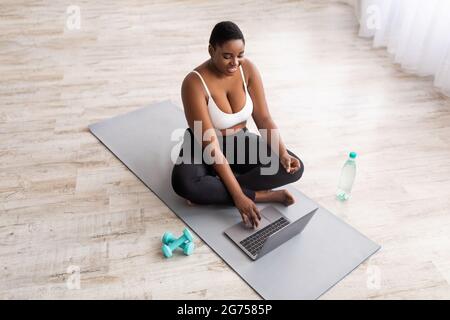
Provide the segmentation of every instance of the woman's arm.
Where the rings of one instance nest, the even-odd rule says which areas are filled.
[[[227,160],[220,149],[217,136],[215,132],[209,116],[207,104],[203,95],[197,94],[198,92],[202,92],[203,88],[199,88],[199,84],[200,80],[196,81],[198,76],[191,73],[184,79],[182,86],[182,99],[186,118],[189,126],[195,134],[194,135],[197,140],[202,146],[203,151],[207,147],[216,160],[213,165],[214,168],[226,186],[233,198],[242,194],[243,192],[232,171]],[[194,121],[200,121],[202,130],[201,137],[196,135],[200,132],[194,132]],[[203,141],[203,138],[208,130],[209,141]]]
[[[268,108],[265,96],[262,80],[259,72],[255,65],[250,61],[247,58],[245,64],[246,68],[246,72],[249,76],[248,83],[248,90],[252,99],[254,108],[253,111],[252,116],[259,131],[263,130],[267,130],[267,142],[272,148],[272,150],[280,156],[286,154],[287,150],[282,140],[277,127],[270,114]],[[271,142],[276,141],[275,139],[278,139],[278,146],[277,150],[273,150]],[[273,137],[272,134],[276,134]]]
[[[242,190],[232,171],[226,158],[223,154],[220,148],[218,139],[211,121],[208,111],[207,104],[205,100],[205,95],[201,94],[204,89],[197,75],[192,73],[187,75],[183,82],[181,91],[185,114],[189,126],[194,133],[194,137],[201,143],[203,150],[207,147],[209,152],[216,160],[212,165],[229,192],[245,223],[251,222],[252,225],[257,226],[261,218],[259,211],[252,200],[247,197]],[[196,133],[194,129],[194,121],[201,121],[201,130],[201,136],[195,136],[200,133]],[[210,140],[203,141],[204,133],[206,132]]]
[[[290,173],[294,173],[300,169],[300,163],[298,159],[290,155],[287,151],[287,149],[282,139],[277,126],[273,120],[269,112],[265,96],[262,80],[259,72],[254,64],[246,58],[246,74],[249,74],[248,85],[248,90],[252,99],[254,107],[252,115],[256,125],[262,136],[266,139],[266,143],[271,147],[272,151],[277,154],[283,167]],[[266,137],[261,131],[266,130]]]

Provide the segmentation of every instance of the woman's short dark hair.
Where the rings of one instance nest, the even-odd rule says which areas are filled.
[[[223,21],[216,24],[211,33],[210,37],[209,42],[215,49],[217,44],[220,46],[226,42],[230,40],[242,40],[245,45],[245,40],[242,32],[238,26],[234,23],[230,21]]]

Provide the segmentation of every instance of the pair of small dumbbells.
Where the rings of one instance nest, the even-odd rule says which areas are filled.
[[[185,228],[183,231],[183,235],[177,239],[169,232],[165,232],[162,238],[162,252],[166,258],[170,258],[172,255],[174,250],[179,247],[182,249],[185,255],[190,255],[193,253],[195,246],[193,241],[193,237],[189,230]]]

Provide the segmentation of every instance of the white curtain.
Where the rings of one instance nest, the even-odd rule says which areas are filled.
[[[450,0],[359,0],[356,4],[357,15],[360,21],[359,35],[363,37],[373,37],[373,47],[387,47],[388,52],[392,54],[395,62],[400,64],[402,68],[408,72],[423,76],[434,76],[434,85],[443,93],[450,96]]]

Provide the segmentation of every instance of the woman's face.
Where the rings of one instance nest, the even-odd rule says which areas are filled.
[[[210,44],[209,51],[211,56],[211,60],[216,68],[221,72],[229,76],[233,75],[237,71],[239,66],[244,58],[244,52],[245,46],[243,40],[239,39],[240,40],[230,40],[224,43],[221,46],[217,45],[214,49]]]

